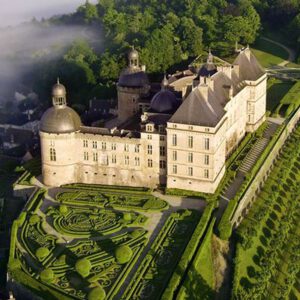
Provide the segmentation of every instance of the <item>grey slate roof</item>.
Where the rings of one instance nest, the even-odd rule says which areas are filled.
[[[222,106],[216,98],[212,90],[208,90],[208,100],[206,100],[204,95],[197,88],[192,91],[188,97],[183,103],[172,117],[169,122],[174,123],[178,123],[203,126],[214,127],[216,126],[225,114],[225,111]]]
[[[265,74],[265,72],[263,68],[258,61],[249,48],[244,49],[246,50],[241,51],[241,52],[235,60],[233,64],[234,65],[239,65],[240,70],[239,73],[239,79],[242,80],[246,80],[255,81]]]

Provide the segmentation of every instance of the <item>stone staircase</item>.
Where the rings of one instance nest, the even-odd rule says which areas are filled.
[[[252,169],[262,153],[266,147],[279,126],[280,125],[269,121],[268,120],[267,126],[262,136],[254,145],[243,161],[239,169],[239,171],[246,174]]]
[[[251,170],[262,153],[267,145],[268,145],[269,139],[262,137],[255,143],[253,147],[247,155],[243,161],[240,167],[239,166],[239,171],[244,172],[242,173],[247,173]]]

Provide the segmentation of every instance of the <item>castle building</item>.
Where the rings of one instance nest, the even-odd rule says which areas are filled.
[[[228,156],[248,132],[253,132],[264,122],[266,109],[266,91],[267,75],[248,47],[240,51],[233,64],[225,62],[209,53],[207,61],[197,70],[181,72],[163,80],[160,90],[154,93],[155,88],[150,84],[144,67],[140,65],[138,52],[133,49],[129,54],[129,65],[121,74],[117,85],[118,95],[118,118],[109,122],[105,128],[87,127],[82,125],[80,118],[74,110],[67,106],[65,87],[57,81],[52,90],[53,106],[45,112],[41,120],[40,129],[43,181],[46,186],[58,186],[71,183],[78,183],[116,185],[154,188],[164,184],[168,188],[175,188],[210,193],[214,193],[225,172],[225,163]]]

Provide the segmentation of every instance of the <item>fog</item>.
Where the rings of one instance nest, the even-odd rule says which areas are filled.
[[[0,102],[11,100],[12,96],[19,88],[22,77],[35,62],[43,60],[43,58],[54,59],[62,56],[62,51],[76,39],[83,38],[88,40],[99,41],[100,35],[95,33],[90,29],[78,26],[56,26],[52,25],[50,26],[26,22],[19,25],[0,28]],[[53,15],[75,11],[78,5],[85,2],[81,0],[28,0],[12,0],[6,1],[6,7],[1,7],[0,14],[0,24],[5,25],[11,25],[20,23],[24,21],[32,19],[32,17],[49,17]],[[0,3],[5,1],[0,0]]]
[[[56,15],[73,12],[79,5],[85,3],[85,0],[21,0],[0,0],[1,7],[0,12],[0,27],[13,26],[17,25],[23,22],[31,20],[34,17],[38,19],[43,17],[48,18],[54,15]],[[90,0],[91,4],[97,2],[96,0]]]

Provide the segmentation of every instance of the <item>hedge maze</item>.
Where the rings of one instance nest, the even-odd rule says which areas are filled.
[[[99,188],[95,188],[85,189],[85,186],[83,189],[72,191],[67,192],[63,192],[57,195],[57,200],[63,203],[70,204],[81,205],[86,206],[87,204],[95,206],[101,208],[111,208],[123,210],[155,211],[160,211],[168,208],[168,203],[147,193],[143,192],[134,191],[130,192],[123,190],[112,191],[108,189]]]
[[[198,238],[200,216],[199,212],[190,210],[166,211],[169,207],[168,203],[151,195],[146,191],[133,190],[109,189],[104,187],[88,186],[73,188],[64,189],[56,195],[55,201],[45,200],[45,190],[38,190],[28,203],[19,217],[13,224],[9,264],[9,271],[12,277],[24,286],[47,299],[124,299],[159,299],[162,295],[189,245],[191,237],[196,234]],[[147,224],[151,221],[151,217],[157,215],[161,217],[166,214],[164,221],[152,242],[148,243],[150,234],[147,230]],[[205,224],[212,211],[211,206],[205,220]],[[131,272],[129,284],[124,284]],[[192,238],[193,244],[200,241]]]
[[[160,299],[161,295],[163,292],[181,256],[195,228],[197,220],[197,215],[195,212],[187,211],[180,211],[170,215],[157,237],[153,243],[149,252],[138,268],[133,279],[127,288],[121,299],[125,300],[134,299]]]
[[[112,299],[143,250],[148,239],[147,232],[144,228],[148,218],[140,213],[126,210],[115,210],[110,207],[105,209],[94,206],[75,205],[75,199],[71,193],[60,194],[57,198],[61,200],[61,205],[57,202],[53,205],[46,207],[43,203],[45,191],[39,190],[25,208],[18,220],[14,222],[13,227],[9,265],[9,269],[12,276],[25,286],[36,291],[42,289],[41,296],[50,299],[98,299],[99,293],[106,299]],[[163,200],[157,199],[159,205],[165,204]],[[83,193],[78,193],[83,201],[84,197]],[[103,195],[99,194],[99,198],[103,199]],[[98,198],[92,193],[93,198]],[[72,206],[67,202],[72,201]]]

